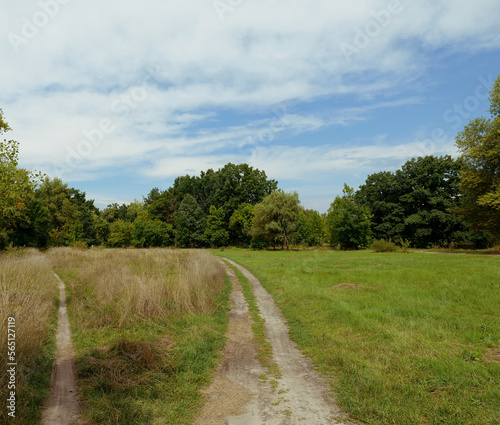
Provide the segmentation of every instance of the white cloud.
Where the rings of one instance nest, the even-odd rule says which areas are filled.
[[[270,2],[262,0],[245,1],[219,20],[211,0],[200,2],[182,2],[171,0],[146,0],[140,3],[119,1],[71,0],[60,8],[17,53],[7,38],[13,33],[22,36],[22,27],[31,24],[42,9],[39,2],[3,2],[0,8],[0,105],[15,132],[9,134],[20,141],[22,163],[41,169],[55,162],[65,162],[70,148],[75,149],[84,137],[82,132],[94,130],[104,118],[110,120],[115,129],[77,165],[69,176],[75,179],[97,178],[107,170],[127,166],[136,166],[149,176],[164,176],[221,165],[225,161],[248,157],[258,168],[269,169],[282,178],[308,178],[316,171],[341,170],[350,167],[368,167],[376,161],[398,161],[412,156],[414,145],[342,148],[305,146],[285,147],[281,141],[286,138],[336,125],[344,126],[368,119],[373,110],[423,102],[417,91],[408,90],[409,83],[415,83],[426,69],[428,52],[440,49],[470,51],[499,48],[498,22],[500,15],[500,3],[496,0],[467,1],[463,0],[401,0],[400,13],[391,15],[390,22],[369,38],[367,44],[348,59],[340,46],[344,43],[355,45],[357,36],[376,21],[375,15],[398,0],[355,0],[350,2],[279,0]],[[308,104],[337,95],[356,100],[359,106],[330,107],[320,112],[304,112]],[[289,105],[286,125],[278,125],[272,109],[281,105]],[[147,90],[144,99],[127,104],[125,100],[142,90]],[[241,114],[238,123],[221,121],[226,113]],[[236,153],[219,154],[236,148]],[[45,4],[61,0],[40,0]]]

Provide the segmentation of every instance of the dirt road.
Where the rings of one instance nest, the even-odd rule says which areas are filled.
[[[215,424],[234,425],[293,424],[324,425],[339,424],[352,425],[336,405],[329,390],[328,382],[316,372],[309,360],[302,355],[290,339],[284,318],[271,297],[256,278],[247,270],[230,260],[224,260],[238,268],[252,284],[262,318],[266,321],[267,336],[273,348],[274,358],[283,377],[273,387],[268,380],[261,379],[266,373],[255,356],[257,348],[252,339],[251,321],[248,312],[248,307],[243,296],[239,282],[233,272],[227,268],[233,285],[228,341],[223,354],[223,362],[211,386],[205,391],[206,403],[195,425],[208,425]]]
[[[69,321],[67,311],[65,286],[61,279],[56,275],[59,287],[59,298],[58,321],[56,337],[56,359],[52,374],[51,393],[47,404],[42,415],[42,425],[72,425],[76,423],[76,417],[78,406],[76,395],[76,379],[74,362],[75,354],[73,349]]]

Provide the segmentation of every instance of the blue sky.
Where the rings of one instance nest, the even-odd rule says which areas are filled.
[[[0,106],[13,130],[6,137],[20,141],[22,166],[44,172],[86,192],[99,207],[141,199],[152,187],[168,188],[179,174],[198,175],[202,170],[217,169],[229,162],[247,163],[264,171],[286,191],[298,190],[303,206],[324,212],[345,183],[356,188],[373,172],[396,169],[413,156],[455,154],[454,137],[471,118],[488,114],[487,92],[500,72],[500,3],[496,0],[417,0],[333,2],[329,0],[207,0],[199,1],[145,0],[140,3],[114,0],[21,0],[0,5]]]

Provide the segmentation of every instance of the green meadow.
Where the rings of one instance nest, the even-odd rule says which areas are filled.
[[[500,423],[500,260],[498,256],[456,254],[350,252],[328,251],[257,251],[226,249],[215,253],[234,260],[249,269],[272,295],[288,321],[292,338],[306,355],[310,357],[319,371],[329,378],[341,408],[354,420],[371,424],[444,424],[483,425]]]

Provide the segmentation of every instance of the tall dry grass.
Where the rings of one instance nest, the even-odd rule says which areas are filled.
[[[57,282],[47,260],[37,250],[26,250],[8,254],[0,253],[0,330],[0,365],[1,371],[0,398],[5,401],[7,397],[6,373],[7,353],[7,322],[9,317],[15,317],[15,336],[17,409],[16,423],[33,423],[43,402],[44,395],[49,386],[51,364],[53,359],[54,337],[56,322],[56,307]],[[7,419],[5,407],[0,414],[0,419]]]
[[[47,254],[56,271],[63,274],[68,285],[71,299],[72,311],[76,320],[82,319],[93,321],[95,326],[124,326],[135,322],[139,319],[149,320],[159,319],[182,313],[199,313],[212,314],[216,307],[216,298],[224,286],[225,272],[218,260],[205,251],[161,249],[135,250],[128,249],[106,250],[99,249],[87,250],[77,250],[69,248],[56,248],[48,251]]]

